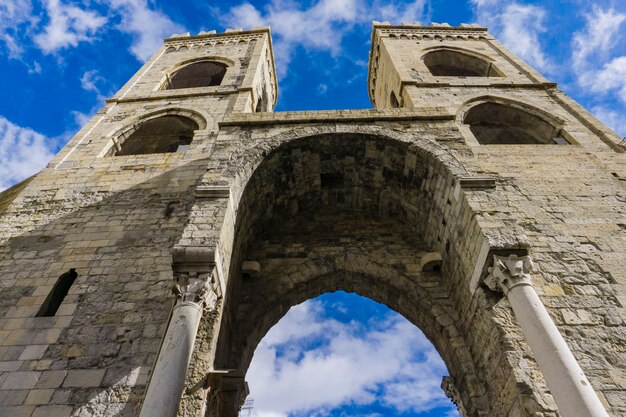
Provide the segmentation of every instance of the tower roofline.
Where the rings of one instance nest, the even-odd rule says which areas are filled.
[[[278,88],[276,70],[271,31],[269,26],[261,26],[249,30],[237,29],[226,29],[223,33],[218,33],[214,30],[208,31],[202,31],[195,35],[190,35],[189,32],[181,34],[174,34],[163,40],[165,46],[174,42],[192,42],[207,39],[222,39],[235,38],[241,36],[264,34],[267,34],[269,52],[270,56],[272,76],[271,85],[272,83],[273,95],[274,99],[273,106],[275,107],[278,95]]]
[[[446,23],[433,23],[427,26],[421,25],[417,22],[413,23],[403,23],[399,25],[394,25],[388,22],[384,22],[372,21],[373,29],[374,30],[378,28],[391,29],[414,29],[432,31],[432,30],[453,31],[468,31],[487,32],[488,29],[477,24],[472,24],[462,23],[458,26],[451,26]]]
[[[190,35],[189,32],[181,34],[173,34],[169,37],[164,39],[165,43],[176,41],[187,40],[192,40],[209,38],[224,37],[229,37],[233,36],[253,34],[258,33],[266,33],[271,36],[270,26],[263,26],[261,27],[257,27],[248,30],[244,30],[240,28],[236,29],[226,29],[223,33],[218,33],[214,30],[208,31],[202,31],[195,35]]]
[[[375,108],[376,105],[374,95],[375,84],[376,62],[377,54],[381,32],[388,31],[412,32],[416,35],[422,34],[427,35],[438,32],[442,35],[445,33],[454,36],[472,36],[491,37],[487,28],[476,24],[472,24],[462,23],[458,26],[451,26],[446,23],[433,23],[429,26],[420,25],[418,22],[410,23],[403,23],[400,25],[393,25],[387,21],[383,22],[373,21],[372,23],[371,46],[368,65],[368,95]]]

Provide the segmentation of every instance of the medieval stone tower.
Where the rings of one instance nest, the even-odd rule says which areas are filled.
[[[485,29],[471,25],[396,26],[374,23],[367,85],[375,110],[273,113],[277,88],[270,34],[267,28],[173,36],[39,174],[0,195],[0,416],[49,416],[234,417],[246,393],[245,374],[257,343],[291,306],[323,293],[343,289],[386,304],[418,326],[434,344],[451,373],[444,386],[464,417],[626,416],[626,159],[620,138],[490,36]]]

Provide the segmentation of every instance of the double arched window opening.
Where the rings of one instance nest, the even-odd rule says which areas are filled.
[[[168,77],[163,87],[164,90],[217,86],[221,85],[228,66],[224,63],[213,61],[200,61],[189,64],[178,70]]]
[[[129,136],[114,142],[114,146],[108,156],[138,155],[144,154],[170,153],[185,150],[190,144],[193,138],[194,131],[199,129],[199,125],[193,120],[186,117],[175,115],[166,115],[147,120],[140,124],[138,128],[132,132]]]
[[[512,106],[494,102],[484,102],[473,107],[466,113],[463,119],[463,124],[467,125],[478,142],[483,145],[502,144],[510,145],[529,144],[570,144],[562,135],[560,127],[555,127],[543,118],[524,110]]]
[[[475,77],[501,77],[503,75],[492,63],[469,54],[454,50],[446,49],[439,49],[427,53],[422,58],[425,65],[433,76],[452,76]]]

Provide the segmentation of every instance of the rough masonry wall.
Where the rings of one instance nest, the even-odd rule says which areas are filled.
[[[322,292],[340,288],[360,292],[393,305],[429,333],[461,387],[461,396],[475,415],[554,417],[558,412],[506,299],[480,286],[482,250],[528,250],[536,261],[535,288],[612,417],[626,416],[626,330],[624,306],[626,302],[626,223],[625,160],[613,136],[558,91],[543,88],[452,85],[406,88],[403,97],[417,108],[388,111],[341,111],[270,114],[228,114],[234,111],[250,111],[269,83],[271,53],[259,40],[214,44],[215,50],[207,53],[207,37],[171,39],[81,131],[46,168],[31,181],[0,216],[0,416],[136,415],[169,318],[173,245],[215,247],[217,268],[227,295],[220,308],[202,322],[186,386],[191,388],[215,361],[227,364],[243,339],[255,344],[262,335],[256,323],[269,327],[293,304]],[[323,181],[337,187],[321,198],[335,203],[354,194],[321,169],[302,183],[281,180],[281,166],[274,167],[272,181],[249,182],[256,171],[279,146],[319,135],[335,138],[376,137],[382,144],[404,143],[416,157],[386,157],[381,149],[373,148],[377,163],[366,167],[386,180],[369,181],[378,197],[376,219],[346,218],[344,213],[301,212],[292,204]],[[461,112],[468,100],[488,95],[510,97],[555,115],[577,145],[477,146],[462,124]],[[117,138],[131,132],[143,120],[163,114],[177,114],[197,120],[200,126],[188,151],[154,155],[103,157]],[[194,91],[158,91],[165,77],[178,62],[217,54],[241,61],[226,72],[228,86]],[[58,276],[75,267],[79,276],[55,317],[34,317]],[[441,273],[422,274],[417,270],[418,258],[428,250],[442,254]],[[373,91],[387,96],[401,76],[386,77],[393,68],[387,61]],[[242,260],[258,259],[269,283],[242,276]],[[203,402],[200,391],[182,397],[179,415],[195,415]],[[242,324],[236,318],[273,299],[279,308]],[[346,245],[359,253],[354,264],[372,268],[356,271],[337,261]],[[404,228],[410,215],[414,215],[413,233],[394,245],[395,235],[381,232]],[[524,68],[520,63],[485,50],[503,70]],[[346,225],[339,242],[327,239],[331,220]],[[281,184],[288,193],[275,193],[272,204],[256,205],[270,188]],[[513,82],[545,82],[530,69],[514,76]],[[492,177],[477,187],[463,185],[463,177]],[[392,265],[361,262],[369,256],[393,260]],[[422,175],[421,183],[409,186],[410,168]],[[420,197],[432,210],[410,212]],[[418,41],[402,39],[402,50]],[[427,308],[421,317],[416,309],[420,302]],[[250,345],[238,360],[249,360]],[[377,236],[369,241],[354,230]],[[419,100],[441,106],[418,107]],[[434,37],[427,42],[458,41]],[[486,39],[467,40],[479,47]],[[236,333],[249,326],[247,337]],[[305,264],[308,276],[296,270]],[[385,181],[394,186],[391,198]],[[268,296],[255,303],[257,293]]]
[[[531,253],[538,269],[533,275],[536,287],[549,311],[596,390],[615,416],[626,415],[625,373],[623,364],[626,359],[626,311],[624,307],[626,252],[623,245],[626,238],[626,191],[623,179],[618,173],[626,172],[626,161],[623,155],[612,151],[592,152],[576,147],[544,146],[539,148],[523,146],[485,146],[472,149],[473,158],[462,158],[471,171],[488,173],[499,178],[495,193],[484,195],[470,195],[468,199],[477,216],[479,224],[486,228],[500,228],[521,227],[529,240]]]
[[[449,274],[451,296],[462,311],[463,328],[474,357],[479,358],[486,374],[494,370],[513,369],[512,374],[500,374],[493,379],[503,382],[502,398],[492,400],[491,404],[507,404],[506,415],[551,415],[554,405],[506,301],[480,287],[468,301],[469,288],[481,245],[485,239],[495,248],[505,248],[520,242],[530,245],[530,253],[542,259],[542,243],[537,243],[537,231],[529,218],[544,209],[543,202],[572,183],[573,177],[590,184],[590,177],[599,182],[594,196],[604,195],[610,204],[589,223],[615,223],[611,226],[600,226],[598,230],[609,229],[617,233],[607,239],[623,239],[621,230],[623,207],[620,181],[606,171],[605,164],[618,164],[622,155],[606,148],[601,142],[596,148],[604,149],[599,157],[605,162],[599,164],[589,155],[595,151],[576,146],[520,146],[468,147],[455,124],[441,124],[433,131],[434,124],[414,124],[416,140],[430,138],[451,149],[472,175],[488,174],[496,178],[496,189],[482,191],[466,190],[460,202],[459,223],[475,219],[480,227],[470,233],[460,227],[446,232],[451,237],[450,254],[444,256],[443,272]],[[589,348],[568,339],[569,328],[562,331],[597,390],[605,390],[607,398],[613,398],[612,403],[607,402],[614,415],[621,415],[623,400],[619,399],[624,390],[618,362],[608,363],[596,355],[597,364],[589,366],[584,359],[595,343],[600,344],[612,339],[601,354],[605,357],[621,357],[622,330],[616,332],[612,324],[584,334],[589,338]],[[335,128],[308,126],[294,128],[292,124],[295,114],[284,114],[284,120],[289,120],[290,125],[280,125],[277,116],[241,116],[241,124],[244,129],[251,124],[255,126],[244,137],[258,138],[259,142],[232,146],[255,148],[264,154],[276,146],[272,141],[275,132],[300,131],[291,138],[312,135],[321,131],[354,132],[364,128],[363,124],[339,125]],[[599,308],[596,312],[614,317],[624,315],[616,301],[624,289],[614,283],[609,286],[599,283],[597,300],[589,304],[590,308]],[[544,278],[540,264],[536,286],[543,297],[563,297],[552,281]],[[564,298],[547,298],[545,303],[554,316],[564,313],[558,310],[569,302]],[[511,177],[528,179],[525,186],[538,196],[525,198]],[[572,260],[571,275],[580,268],[579,261],[574,261],[569,251],[557,254],[565,261]],[[560,235],[547,230],[542,240],[561,240]],[[273,120],[276,126],[266,127],[261,123],[255,125],[252,120]],[[542,187],[536,178],[541,167],[541,177],[551,185]],[[572,206],[587,214],[587,207],[574,202]],[[235,136],[237,132],[226,129],[226,138]],[[401,130],[410,133],[412,129],[404,122]],[[603,255],[621,259],[619,253]],[[619,328],[623,325],[622,319],[615,317]],[[514,400],[522,392],[533,392],[529,397],[524,394]],[[309,114],[298,114],[299,118],[306,119]],[[573,175],[568,170],[585,172]],[[449,183],[449,192],[453,193],[453,184]],[[581,300],[571,301],[570,308]],[[485,315],[486,306],[492,313]],[[427,134],[419,127],[427,127]],[[290,133],[283,133],[288,141]],[[490,323],[497,323],[498,331]],[[582,196],[571,198],[575,202]],[[557,325],[564,322],[556,318]],[[377,130],[371,126],[370,133]],[[231,149],[225,154],[236,152]]]
[[[217,37],[217,42],[205,36],[202,42],[178,40],[159,50],[144,66],[21,192],[0,214],[0,413],[5,416],[133,416],[137,414],[168,321],[173,299],[170,293],[172,282],[172,248],[179,242],[195,200],[196,185],[206,171],[217,129],[217,121],[241,102],[250,101],[252,84],[259,84],[256,68],[269,52],[263,45],[268,36],[263,31],[245,36],[238,34]],[[114,144],[132,133],[143,121],[163,115],[178,115],[193,119],[200,127],[187,151],[173,153],[121,156],[105,156]],[[227,57],[229,68],[222,86],[177,90],[172,93],[158,90],[166,76],[185,60]],[[55,317],[34,317],[57,279],[72,267],[79,274]]]

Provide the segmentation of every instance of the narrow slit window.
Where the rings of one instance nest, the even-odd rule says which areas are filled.
[[[49,293],[36,316],[37,317],[49,317],[54,316],[62,303],[68,292],[78,275],[73,267],[67,272],[61,275]]]

